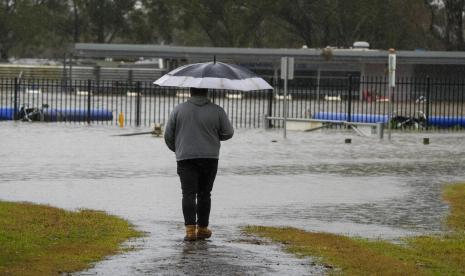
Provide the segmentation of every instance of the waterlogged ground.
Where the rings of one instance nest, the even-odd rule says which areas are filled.
[[[111,135],[136,131],[136,129],[68,124],[56,124],[0,122],[0,200],[31,201],[69,209],[86,208],[104,210],[125,218],[147,233],[147,237],[128,243],[139,250],[112,257],[77,275],[182,275],[257,274],[296,275],[323,274],[326,268],[312,264],[311,260],[299,259],[282,252],[278,246],[241,234],[240,227],[248,224],[297,227],[312,231],[321,231],[394,240],[403,236],[442,231],[441,221],[448,208],[440,199],[441,185],[448,182],[465,180],[465,134],[457,133],[427,134],[394,134],[392,142],[380,141],[374,137],[360,137],[349,131],[331,130],[309,133],[289,131],[287,140],[282,139],[282,132],[274,131],[239,129],[232,140],[223,144],[218,176],[214,187],[211,220],[214,237],[211,241],[187,244],[182,241],[184,233],[180,201],[181,195],[173,154],[167,150],[162,139],[149,136],[117,137]],[[431,139],[431,145],[422,145],[423,136]],[[352,138],[352,144],[344,144],[344,138]]]

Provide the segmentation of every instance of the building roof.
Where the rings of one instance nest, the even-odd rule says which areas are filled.
[[[299,63],[374,63],[387,63],[388,50],[358,49],[337,49],[331,48],[331,52],[326,60],[323,54],[324,49],[306,48],[293,49],[287,48],[238,48],[216,47],[189,47],[162,45],[115,44],[76,43],[72,50],[73,57],[84,58],[149,58],[153,57],[175,59],[184,59],[190,62],[196,62],[212,60],[214,56],[222,60],[240,62],[252,62],[256,63],[263,62],[278,64],[280,63],[280,57],[286,56],[295,57]],[[397,51],[397,62],[403,64],[442,64],[465,65],[465,52],[428,51],[422,50],[414,51]]]

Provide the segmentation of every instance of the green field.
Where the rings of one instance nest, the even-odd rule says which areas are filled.
[[[126,221],[117,217],[99,211],[83,210],[76,212],[67,211],[48,206],[25,203],[0,202],[0,275],[55,275],[65,272],[79,271],[90,267],[93,263],[109,255],[116,254],[122,251],[121,243],[131,238],[140,237],[141,233],[137,231]]]

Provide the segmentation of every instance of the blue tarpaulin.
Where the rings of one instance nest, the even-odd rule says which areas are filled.
[[[444,128],[459,126],[460,127],[465,127],[465,116],[456,116],[458,117],[433,115],[428,117],[428,126],[434,126]],[[351,114],[351,122],[370,123],[385,123],[389,120],[387,115],[373,114]],[[347,113],[325,112],[317,112],[313,117],[313,119],[343,121],[347,121]]]
[[[44,121],[86,121],[88,118],[88,109],[63,109],[45,108],[42,109]],[[104,109],[91,109],[89,114],[90,120],[95,121],[107,121],[113,119],[113,115],[111,111]],[[0,120],[14,120],[14,108],[6,107],[0,107]]]

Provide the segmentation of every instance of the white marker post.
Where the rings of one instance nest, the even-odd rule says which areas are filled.
[[[288,80],[292,80],[294,77],[294,58],[292,57],[282,57],[281,60],[281,77],[284,81],[284,85],[283,114],[283,137],[287,139],[287,127],[288,105]]]
[[[391,121],[393,117],[393,106],[392,102],[393,100],[396,82],[395,83],[396,73],[396,56],[395,49],[391,48],[390,50],[389,48],[389,54],[388,58],[389,62],[389,66],[388,71],[389,69],[389,83],[388,87],[389,91],[389,103],[388,128],[388,139],[391,140]]]

